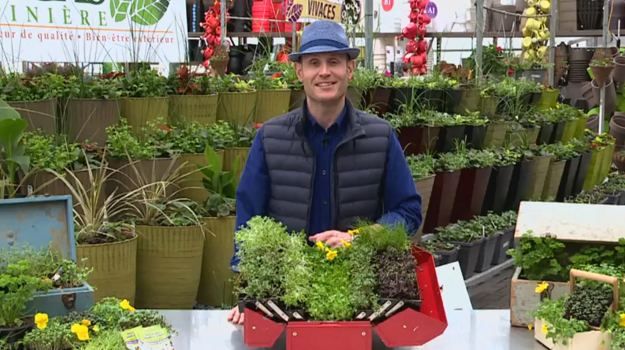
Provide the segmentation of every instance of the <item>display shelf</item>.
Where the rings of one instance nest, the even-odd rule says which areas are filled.
[[[494,266],[487,270],[483,272],[475,274],[469,278],[465,280],[466,287],[471,287],[485,282],[494,276],[509,268],[513,265],[514,261],[513,259],[509,259],[501,264]]]

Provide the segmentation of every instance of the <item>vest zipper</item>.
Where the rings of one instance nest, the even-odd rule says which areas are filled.
[[[338,182],[338,173],[335,173],[334,171],[336,160],[336,155],[342,145],[355,139],[360,135],[354,135],[347,138],[345,138],[339,142],[332,155],[331,170],[332,177],[331,184],[331,194],[332,192],[331,207],[332,225],[335,229],[340,231],[342,228],[338,227],[338,216],[339,218],[338,209],[338,205],[337,201],[339,196],[338,195],[338,188],[336,185]]]

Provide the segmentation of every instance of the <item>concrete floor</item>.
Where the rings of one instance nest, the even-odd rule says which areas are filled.
[[[502,271],[485,282],[468,288],[468,292],[472,303],[473,309],[509,309],[510,303],[510,281],[516,267],[513,266]]]

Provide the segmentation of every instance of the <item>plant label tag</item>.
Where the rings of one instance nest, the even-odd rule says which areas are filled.
[[[270,307],[272,309],[285,321],[287,322],[289,321],[289,317],[274,303],[272,303],[274,302],[270,300],[266,302]]]
[[[366,313],[364,312],[362,312],[356,316],[356,319],[361,320],[366,316]]]
[[[304,320],[304,319],[299,313],[295,311],[295,312],[292,313],[295,318],[299,320]]]
[[[394,313],[400,308],[404,305],[404,303],[403,301],[399,301],[394,307],[385,314],[385,317],[388,317]]]
[[[27,188],[27,192],[29,196],[32,195],[32,194],[34,190],[32,185],[28,185]]]
[[[376,318],[383,313],[386,309],[392,305],[392,301],[386,301],[379,310],[373,313],[369,318],[370,321],[374,320]]]
[[[482,237],[485,237],[485,228],[486,227],[482,226]]]
[[[255,304],[256,307],[262,311],[268,316],[270,317],[274,317],[274,316],[263,304],[258,301],[256,301]]]

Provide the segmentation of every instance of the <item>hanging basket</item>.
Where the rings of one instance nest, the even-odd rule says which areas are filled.
[[[597,84],[599,88],[603,87],[607,81],[611,73],[614,68],[613,66],[593,66],[591,65],[590,67],[596,80]]]
[[[211,67],[213,68],[218,75],[225,75],[229,60],[228,58],[224,59],[212,59],[210,62]]]

